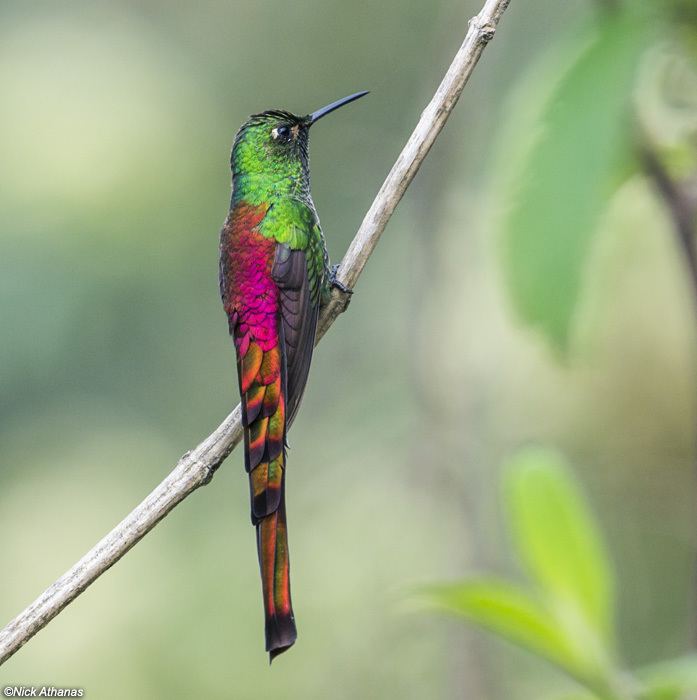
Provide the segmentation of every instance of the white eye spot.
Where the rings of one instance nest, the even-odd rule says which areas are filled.
[[[289,139],[290,134],[290,130],[288,126],[282,125],[271,130],[271,135],[274,140],[278,140],[285,141]]]

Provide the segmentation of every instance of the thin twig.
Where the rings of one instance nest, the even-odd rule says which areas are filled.
[[[102,574],[114,564],[176,506],[196,489],[209,482],[218,467],[240,441],[242,436],[241,410],[239,404],[216,430],[197,447],[183,456],[168,477],[135,509],[78,562],[0,632],[0,665],[9,658]],[[498,23],[510,0],[486,0],[482,11],[471,20],[466,37],[434,96],[422,114],[416,127],[387,177],[365,217],[336,274],[339,281],[351,288],[356,284],[388,221],[449,116],[486,45],[493,37]],[[318,342],[347,305],[347,297],[334,289],[331,300],[320,317],[317,335]]]
[[[683,183],[674,179],[664,164],[652,143],[645,136],[640,142],[638,149],[644,169],[662,200],[672,220],[672,226],[678,245],[682,249],[694,302],[693,309],[697,312],[697,241],[695,240],[697,224],[697,205],[690,187],[691,181]],[[697,578],[697,568],[693,568],[693,583]],[[694,642],[697,629],[692,625],[692,636]],[[695,609],[694,592],[692,598],[692,609]]]
[[[672,228],[684,258],[693,298],[693,310],[697,313],[697,242],[695,238],[697,234],[697,205],[692,188],[694,184],[693,180],[681,182],[672,177],[656,149],[647,136],[640,136],[638,153],[644,169],[665,206],[672,220]],[[697,567],[693,566],[693,583],[697,578]],[[692,636],[694,642],[697,630],[692,624]],[[692,609],[695,609],[694,591],[692,597]]]
[[[645,170],[665,204],[673,222],[673,227],[679,244],[684,254],[685,261],[687,265],[695,301],[697,305],[697,244],[696,237],[697,211],[688,191],[682,187],[681,183],[673,179],[653,146],[645,140],[639,145],[639,152]]]

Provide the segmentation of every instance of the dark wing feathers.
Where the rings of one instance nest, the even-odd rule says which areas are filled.
[[[286,367],[287,405],[287,426],[290,426],[299,406],[305,388],[314,346],[315,334],[320,305],[313,302],[309,273],[306,253],[302,250],[293,250],[284,244],[277,244],[272,274],[280,293],[280,311],[283,334]]]

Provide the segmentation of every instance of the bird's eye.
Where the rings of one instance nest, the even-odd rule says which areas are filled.
[[[281,141],[287,141],[290,136],[290,129],[287,125],[283,125],[274,128],[271,133],[272,137],[276,140]]]

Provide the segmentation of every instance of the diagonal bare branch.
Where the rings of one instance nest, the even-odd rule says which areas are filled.
[[[211,480],[215,471],[242,438],[241,411],[239,404],[213,433],[194,449],[182,456],[174,469],[133,511],[30,605],[0,631],[0,665],[10,657],[138,542],[177,505],[198,488]],[[493,37],[498,23],[510,0],[486,0],[481,12],[471,20],[465,39],[435,94],[423,112],[416,127],[396,161],[369,209],[338,270],[337,279],[351,288],[355,285],[396,207],[447,120],[485,47]],[[332,298],[320,317],[317,335],[317,342],[347,306],[347,298],[335,289]]]

